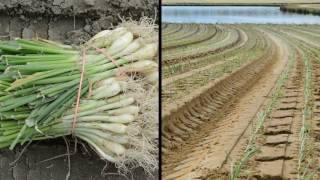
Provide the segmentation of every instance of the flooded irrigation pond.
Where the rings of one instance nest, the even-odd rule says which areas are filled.
[[[225,24],[234,23],[238,23],[271,24],[320,24],[320,16],[313,15],[309,14],[301,14],[285,12],[281,11],[279,6],[162,6],[162,22],[175,23],[220,23]]]

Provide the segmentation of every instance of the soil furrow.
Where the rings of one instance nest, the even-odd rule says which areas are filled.
[[[249,170],[254,174],[248,175],[259,179],[294,179],[297,175],[299,151],[299,133],[302,126],[301,116],[302,118],[303,95],[303,64],[302,60],[298,58],[295,64],[293,72],[291,73],[283,91],[284,96],[280,98],[277,108],[273,110],[263,126],[264,127],[262,135],[257,139],[256,143],[260,150],[258,154],[251,160]],[[295,103],[284,103],[294,98]],[[293,96],[285,96],[290,94],[296,94]],[[292,109],[288,108],[294,106]]]
[[[279,53],[278,61],[271,67],[272,71],[267,72],[255,85],[252,89],[247,95],[240,99],[239,104],[245,108],[250,108],[251,112],[245,109],[237,114],[229,117],[233,120],[234,128],[228,131],[239,131],[235,135],[237,138],[233,143],[220,167],[216,169],[211,169],[209,168],[203,171],[202,179],[210,179],[214,177],[217,178],[223,176],[224,173],[229,174],[231,166],[234,162],[242,157],[253,127],[254,126],[252,121],[257,117],[257,112],[261,110],[268,100],[269,99],[269,95],[272,91],[274,85],[278,78],[280,74],[285,68],[287,64],[288,60],[288,48],[284,42],[277,37],[267,32],[264,32],[278,45]],[[234,123],[238,121],[239,124]],[[222,136],[226,136],[224,133]]]
[[[279,52],[274,51],[279,48],[274,45],[272,55],[267,58],[252,62],[240,71],[231,75],[219,85],[214,86],[212,90],[206,92],[206,94],[214,94],[211,98],[215,101],[219,96],[221,104],[213,103],[215,107],[220,107],[218,112],[212,112],[208,114],[210,118],[204,121],[206,123],[196,128],[196,133],[191,133],[189,137],[180,145],[174,148],[177,143],[169,145],[163,142],[164,149],[170,149],[171,154],[166,154],[163,164],[163,174],[166,179],[184,179],[188,177],[199,178],[199,172],[220,168],[225,160],[226,155],[236,141],[249,120],[253,118],[258,109],[259,105],[265,97],[260,94],[262,89],[268,93],[267,88],[271,89],[279,73],[279,72],[272,72],[270,68],[272,64],[276,62],[282,68],[277,68],[280,72],[286,63],[286,55],[283,51],[279,57]],[[244,90],[248,90],[260,77],[267,74],[270,74],[275,77],[266,84],[260,82],[260,86],[253,91],[257,95],[253,96],[251,89],[244,101],[240,100],[232,104],[233,97],[243,94]],[[167,126],[163,127],[163,132],[170,134],[168,129],[173,129]],[[186,108],[175,116],[181,116],[185,111],[189,111],[190,108]],[[193,101],[200,102],[202,98],[206,99],[206,95]],[[169,116],[168,122],[174,121],[173,116]],[[202,106],[195,108],[198,109],[202,112]],[[189,158],[193,159],[186,162],[184,160]],[[172,143],[174,139],[167,139]],[[230,107],[232,110],[225,110]],[[249,105],[252,109],[247,109]],[[190,115],[196,118],[194,114]],[[276,44],[273,39],[273,44]]]
[[[320,179],[320,173],[320,73],[319,36],[315,35],[319,29],[318,25],[299,26],[295,25],[221,25],[215,41],[225,41],[231,29],[237,29],[247,35],[247,39],[229,49],[225,49],[220,53],[215,52],[202,58],[196,58],[203,50],[195,51],[195,59],[187,59],[183,62],[177,59],[177,64],[165,67],[164,89],[162,91],[162,131],[164,140],[162,144],[162,171],[164,179],[263,179],[267,180],[286,179]]]
[[[211,50],[201,53],[195,53],[191,55],[182,57],[180,57],[177,59],[167,59],[164,61],[162,61],[163,65],[162,63],[163,66],[167,66],[181,62],[185,61],[189,59],[193,59],[197,58],[204,57],[210,54],[214,54],[218,52],[220,52],[224,50],[229,49],[235,46],[241,42],[241,37],[240,39],[241,34],[239,30],[237,28],[236,31],[236,38],[230,42],[228,37],[224,40],[228,43],[221,47],[211,49]],[[218,42],[216,43],[220,43],[222,42]]]
[[[316,174],[315,173],[315,178],[320,178],[320,172],[319,168],[317,168],[320,163],[320,71],[319,73],[320,65],[320,61],[314,58],[312,62],[313,74],[313,85],[314,83],[313,96],[314,100],[313,105],[313,115],[311,125],[312,126],[311,133],[312,140],[313,146],[313,162],[312,167],[314,170]]]

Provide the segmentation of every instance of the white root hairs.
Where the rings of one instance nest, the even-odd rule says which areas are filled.
[[[143,17],[139,20],[141,21],[135,21],[131,19],[131,18],[127,20],[121,19],[123,21],[116,27],[124,27],[126,28],[133,33],[136,37],[141,37],[143,38],[145,43],[158,43],[158,26],[159,25],[155,24],[154,19],[146,17]]]
[[[130,124],[128,128],[129,144],[127,148],[126,153],[118,159],[116,163],[119,169],[123,171],[129,170],[131,168],[139,167],[143,167],[146,172],[151,176],[152,172],[158,168],[158,128],[159,124],[158,113],[159,108],[158,105],[158,87],[149,84],[143,79],[133,79],[133,77],[123,77],[127,83],[126,89],[124,89],[124,94],[131,96],[136,100],[136,104],[140,107],[140,112],[137,117],[135,121]]]
[[[128,173],[131,168],[142,167],[148,175],[152,176],[152,174],[158,167],[158,144],[159,118],[158,114],[159,110],[159,92],[158,85],[151,84],[149,79],[155,79],[154,74],[150,77],[143,77],[147,74],[143,74],[136,72],[127,72],[130,77],[126,76],[119,76],[114,79],[125,82],[125,84],[122,88],[122,94],[129,97],[133,97],[135,100],[135,105],[139,107],[140,111],[134,121],[129,123],[126,134],[130,142],[125,145],[125,153],[121,155],[117,155],[113,156],[114,160],[113,161],[118,169],[119,173]],[[131,31],[135,39],[139,39],[139,43],[146,45],[152,43],[158,44],[158,26],[152,18],[143,17],[140,21],[134,21],[131,19],[126,20],[120,19],[123,21],[116,27],[121,27],[126,28],[130,33]],[[158,55],[151,60],[158,62],[159,60]],[[154,69],[149,73],[156,73]],[[144,60],[143,58],[138,60]]]
[[[158,144],[159,118],[158,114],[159,110],[159,94],[158,85],[151,84],[145,77],[137,76],[137,74],[131,73],[131,77],[126,77],[127,86],[124,93],[134,97],[136,103],[140,108],[140,112],[134,122],[130,123],[128,130],[129,140],[130,144],[126,152],[117,164],[120,170],[128,169],[128,167],[143,167],[148,174],[152,176],[152,172],[158,168]],[[132,19],[126,20],[122,20],[123,22],[117,27],[124,27],[130,30],[136,36],[141,38],[143,43],[147,44],[150,43],[158,43],[158,26],[152,18],[144,17],[139,21],[133,21]],[[154,60],[158,62],[158,55]]]

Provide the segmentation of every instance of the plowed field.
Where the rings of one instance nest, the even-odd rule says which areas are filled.
[[[162,174],[165,179],[291,179],[320,179],[320,174],[320,34],[320,25],[219,25],[197,24],[162,24],[162,31],[162,128]]]

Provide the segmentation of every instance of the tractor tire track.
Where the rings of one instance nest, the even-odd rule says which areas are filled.
[[[264,98],[261,94],[261,87],[265,89],[272,89],[274,83],[281,71],[279,72],[272,72],[270,68],[277,61],[277,65],[282,64],[281,68],[286,64],[285,53],[276,51],[280,47],[277,47],[273,37],[272,40],[272,50],[268,54],[269,56],[250,63],[228,77],[223,81],[204,93],[198,98],[192,101],[191,106],[187,106],[178,113],[170,116],[163,120],[165,125],[162,127],[163,137],[163,151],[164,157],[162,169],[164,178],[169,179],[203,178],[203,172],[221,167],[225,161],[226,155],[234,145],[242,131],[247,128],[248,121],[253,118]],[[260,88],[252,90],[250,88],[258,81],[260,77],[267,77],[270,73],[274,73],[273,83],[270,79],[269,84],[260,83]],[[234,103],[232,99],[250,90],[245,98],[241,99]],[[254,92],[257,96],[251,96],[250,92]],[[249,105],[252,109],[246,109]],[[266,96],[269,91],[265,90]],[[238,106],[243,102],[245,105]],[[232,109],[229,111],[225,110],[228,108]]]

